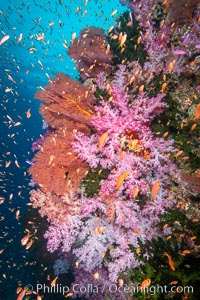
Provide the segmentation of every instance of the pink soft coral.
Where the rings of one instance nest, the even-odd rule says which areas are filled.
[[[89,137],[81,133],[75,133],[76,142],[73,142],[73,151],[88,163],[93,168],[99,166],[103,169],[110,169],[110,173],[106,179],[102,181],[99,195],[92,198],[82,198],[82,213],[87,219],[78,237],[83,241],[83,245],[74,251],[80,264],[84,266],[86,270],[93,272],[97,266],[105,265],[105,260],[99,256],[103,253],[110,253],[106,259],[108,268],[109,280],[116,282],[119,274],[127,269],[136,267],[139,263],[130,250],[128,244],[138,247],[138,237],[143,243],[160,234],[155,225],[159,222],[159,215],[165,212],[166,208],[170,207],[174,204],[175,196],[170,189],[171,182],[170,178],[177,170],[168,157],[169,152],[174,152],[173,141],[167,141],[163,138],[154,138],[150,125],[151,120],[167,106],[161,101],[164,95],[160,94],[150,99],[145,93],[140,93],[132,102],[123,87],[119,88],[113,83],[112,88],[111,101],[101,101],[101,105],[96,107],[96,114],[91,120],[96,132]],[[160,185],[154,200],[150,199],[152,187],[158,180]],[[99,147],[99,141],[107,131],[106,137],[102,147]],[[90,257],[90,264],[86,263],[86,256]],[[140,204],[140,197],[143,197],[143,205]],[[94,228],[101,228],[100,233]]]
[[[82,131],[75,131],[70,146],[75,155],[84,163],[88,163],[90,168],[109,169],[109,176],[105,179],[101,180],[99,193],[90,198],[85,195],[84,186],[80,185],[78,190],[71,197],[64,195],[57,197],[52,193],[48,194],[33,192],[32,197],[35,207],[40,207],[40,213],[47,216],[50,222],[49,228],[45,235],[48,240],[48,250],[52,252],[58,250],[73,254],[78,266],[76,282],[84,274],[99,286],[118,282],[119,277],[123,275],[125,271],[138,266],[140,262],[128,246],[130,245],[139,250],[139,240],[144,243],[161,234],[157,226],[159,219],[159,215],[165,212],[166,208],[173,206],[176,200],[171,188],[171,177],[177,170],[168,157],[169,153],[175,151],[173,147],[173,141],[168,141],[163,138],[155,138],[150,126],[153,119],[156,115],[161,113],[167,105],[162,101],[164,93],[151,98],[146,94],[142,92],[137,96],[131,98],[126,91],[126,84],[124,75],[125,69],[121,67],[120,72],[120,85],[115,76],[109,92],[109,100],[102,99],[100,104],[95,106],[95,113],[90,120],[92,127],[93,133],[88,135]],[[159,183],[159,187],[152,197],[152,190],[155,183]],[[116,300],[119,295],[115,294]],[[148,256],[148,252],[143,255]]]

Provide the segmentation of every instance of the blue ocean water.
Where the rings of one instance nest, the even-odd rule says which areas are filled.
[[[16,291],[17,286],[22,285],[33,284],[51,275],[52,266],[55,256],[46,254],[46,246],[43,236],[46,224],[29,205],[30,178],[27,172],[29,165],[25,160],[31,160],[32,156],[31,145],[44,131],[42,127],[42,119],[39,113],[39,101],[34,99],[34,93],[48,83],[48,77],[52,77],[57,72],[63,72],[74,78],[78,76],[74,63],[67,54],[67,48],[74,32],[79,37],[80,30],[88,26],[98,26],[106,30],[116,24],[116,16],[123,12],[126,8],[121,6],[116,0],[84,0],[64,0],[22,1],[0,0],[0,39],[6,35],[10,36],[0,47],[0,116],[1,120],[0,127],[0,197],[2,203],[0,209],[0,299],[12,300],[17,298]],[[28,233],[30,222],[37,224],[42,222],[40,226],[41,230],[38,234],[38,239],[28,251],[21,245],[21,238]],[[63,299],[62,295],[46,296],[44,299]],[[24,299],[36,299],[36,296],[29,295]],[[114,10],[118,10],[116,14],[110,16]],[[31,115],[27,118],[29,110]],[[42,40],[39,38],[44,35]],[[34,230],[37,231],[37,225]]]

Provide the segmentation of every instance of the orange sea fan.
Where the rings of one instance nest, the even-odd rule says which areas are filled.
[[[81,180],[86,174],[88,167],[89,166],[73,153],[72,149],[71,144],[74,139],[72,132],[68,132],[65,134],[60,129],[54,133],[51,134],[46,138],[42,148],[38,153],[36,153],[33,159],[34,164],[30,167],[29,171],[32,176],[33,180],[35,180],[43,191],[54,193],[58,195],[63,195],[70,191],[76,191],[78,188]]]
[[[194,13],[197,8],[199,4],[199,1],[197,0],[170,0],[169,3],[167,10],[167,11],[169,14],[169,20],[172,24],[174,21],[176,25],[184,25],[192,22],[192,21],[194,17]]]
[[[42,90],[36,93],[35,96],[36,99],[40,99],[43,103],[41,106],[40,111],[45,121],[53,128],[59,128],[62,126],[69,127],[67,126],[74,127],[75,123],[85,124],[90,127],[90,118],[93,113],[93,109],[94,97],[91,91],[87,87],[80,83],[74,80],[67,75],[61,73],[57,73],[54,80]]]
[[[76,38],[70,46],[68,52],[68,53],[73,59],[77,61],[77,64],[81,78],[85,80],[88,76],[95,77],[101,71],[106,71],[106,73],[110,73],[111,69],[111,63],[112,55],[106,46],[106,38],[102,29],[93,26],[82,30],[79,39]]]
[[[54,131],[46,137],[43,145],[38,153],[36,153],[33,160],[34,164],[30,167],[29,171],[33,178],[38,184],[42,191],[49,192],[58,195],[63,195],[69,192],[77,191],[81,180],[85,176],[89,166],[73,153],[71,144],[74,140],[73,131],[76,130],[83,132],[88,135],[90,134],[91,126],[90,120],[93,113],[93,103],[95,99],[91,91],[85,86],[66,75],[61,73],[57,73],[54,80],[42,90],[36,93],[35,97],[43,101],[40,111],[44,119]]]

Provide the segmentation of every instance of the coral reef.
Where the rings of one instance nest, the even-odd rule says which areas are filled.
[[[69,48],[68,53],[77,63],[78,68],[80,75],[83,80],[89,77],[95,77],[100,71],[104,71],[109,74],[112,68],[111,65],[112,54],[109,50],[109,45],[106,46],[106,38],[102,29],[93,26],[87,29],[83,29],[80,34],[80,37],[75,39]]]
[[[90,197],[86,196],[83,182],[83,191],[79,190],[77,185],[74,191],[70,186],[71,197],[66,194],[61,197],[55,197],[54,193],[59,194],[59,190],[64,191],[63,186],[56,185],[53,191],[48,185],[47,194],[38,190],[31,193],[31,197],[34,207],[40,208],[40,214],[48,218],[50,225],[45,235],[48,240],[48,250],[52,252],[58,250],[65,252],[72,252],[81,269],[91,274],[107,274],[104,281],[117,283],[120,274],[129,269],[139,266],[140,262],[131,251],[129,245],[133,245],[137,249],[139,249],[138,239],[145,243],[161,233],[155,226],[159,221],[159,215],[165,212],[168,207],[173,207],[176,201],[174,192],[172,190],[172,177],[176,176],[177,170],[168,157],[169,153],[173,153],[175,150],[172,145],[173,141],[167,141],[163,138],[154,138],[150,127],[150,123],[156,115],[161,113],[167,105],[162,102],[163,94],[159,94],[151,98],[142,92],[132,100],[125,90],[128,83],[123,76],[119,76],[119,70],[114,77],[109,92],[109,101],[101,99],[99,104],[95,106],[95,112],[90,120],[94,133],[88,134],[81,131],[73,131],[73,137],[67,134],[67,141],[71,146],[71,152],[75,156],[72,166],[76,165],[75,160],[80,161],[93,169],[99,169],[98,173],[104,172],[109,169],[109,173],[101,179],[99,190]],[[67,147],[61,151],[63,147],[59,144],[52,149],[56,165],[57,148],[60,152],[59,159],[65,162],[63,172],[67,169],[71,178],[71,172],[69,163]],[[46,140],[49,146],[50,140],[54,142],[51,134]],[[50,163],[47,156],[45,160],[50,166],[54,161]],[[59,175],[57,171],[54,178],[58,181]],[[41,150],[34,158],[38,161],[37,155],[41,155]],[[44,142],[43,153],[47,152]],[[53,179],[49,175],[49,185]],[[30,168],[30,171],[35,167],[37,163]],[[33,177],[37,182],[39,178]],[[55,132],[58,136],[59,129]]]
[[[49,226],[45,234],[48,251],[62,253],[56,264],[62,273],[66,268],[65,254],[70,256],[71,262],[70,268],[74,268],[75,282],[87,285],[88,282],[104,290],[97,294],[93,290],[86,293],[72,291],[72,297],[81,296],[90,299],[113,299],[113,294],[107,287],[113,283],[120,288],[132,283],[137,286],[147,281],[156,285],[159,279],[164,284],[170,284],[167,277],[181,284],[195,284],[199,282],[196,275],[186,270],[194,265],[194,252],[198,249],[199,231],[196,227],[199,222],[199,216],[197,199],[199,191],[199,172],[197,164],[199,160],[199,77],[198,46],[199,32],[199,8],[194,1],[142,1],[119,1],[124,5],[128,5],[133,13],[126,13],[118,19],[118,26],[110,30],[107,43],[102,30],[94,27],[82,30],[79,39],[73,39],[68,53],[75,59],[84,84],[77,82],[65,75],[58,73],[55,79],[35,96],[43,101],[40,112],[49,126],[46,136],[34,146],[40,151],[35,154],[30,170],[33,179],[37,186],[36,190],[31,191],[31,199],[34,208],[38,208],[40,215],[47,218]],[[183,25],[180,18],[173,26],[175,16],[172,10],[181,3],[188,5],[188,16],[187,23]],[[129,294],[115,292],[114,299],[130,299]],[[166,297],[171,297],[171,293],[167,293]],[[139,299],[144,299],[142,292]],[[190,275],[185,277],[184,272]]]

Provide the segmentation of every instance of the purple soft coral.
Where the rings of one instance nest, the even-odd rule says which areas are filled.
[[[87,272],[95,272],[95,268],[105,266],[104,254],[110,252],[107,259],[109,280],[116,282],[120,273],[129,268],[135,268],[139,263],[127,245],[132,244],[136,249],[138,246],[138,238],[144,243],[161,233],[155,226],[159,221],[159,215],[165,212],[166,208],[171,207],[175,201],[175,196],[170,189],[171,177],[177,170],[168,157],[168,153],[175,151],[173,147],[173,141],[167,141],[163,138],[155,138],[149,124],[155,116],[161,113],[167,105],[162,100],[165,94],[159,94],[155,97],[150,98],[145,93],[141,93],[134,99],[130,100],[129,94],[125,92],[122,77],[120,89],[113,80],[111,101],[102,100],[100,105],[96,107],[96,116],[92,116],[92,123],[97,132],[88,137],[81,133],[75,133],[76,140],[73,144],[73,150],[80,157],[88,162],[91,167],[99,166],[103,169],[111,169],[107,179],[101,181],[101,188],[99,194],[91,198],[82,197],[82,211],[85,221],[79,236],[82,241],[82,246],[74,250],[78,260]],[[159,182],[159,189],[152,201],[151,190],[155,182]],[[99,142],[103,135],[105,138],[103,146],[99,147]],[[142,207],[139,201],[141,197],[145,198]],[[87,254],[91,258],[88,266],[86,258]],[[97,213],[100,217],[95,216]]]

